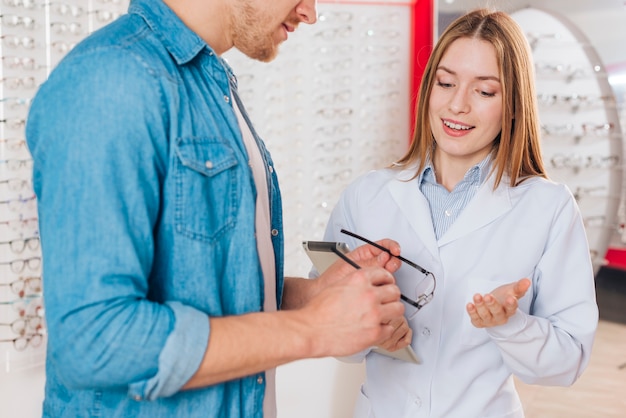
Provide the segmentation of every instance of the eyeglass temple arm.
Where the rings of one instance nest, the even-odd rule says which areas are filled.
[[[377,248],[382,251],[386,252],[392,256],[395,257],[425,274],[429,272],[428,271],[411,261],[399,255],[392,254],[390,250],[370,240],[352,232],[343,229],[339,231],[362,241]]]

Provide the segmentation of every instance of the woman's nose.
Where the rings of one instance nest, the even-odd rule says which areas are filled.
[[[449,104],[449,108],[452,112],[457,113],[467,113],[470,107],[469,102],[467,96],[467,92],[462,89],[456,91]]]

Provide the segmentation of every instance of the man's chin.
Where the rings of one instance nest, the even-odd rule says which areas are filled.
[[[270,62],[275,59],[278,54],[278,45],[271,48],[267,48],[259,49],[252,51],[240,51],[250,58],[263,62]]]

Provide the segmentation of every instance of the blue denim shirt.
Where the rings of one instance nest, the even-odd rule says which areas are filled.
[[[127,14],[80,43],[51,74],[34,99],[27,123],[27,141],[34,159],[33,179],[38,203],[44,265],[44,297],[49,338],[47,355],[44,417],[261,417],[265,382],[263,373],[198,390],[179,391],[200,366],[210,334],[208,316],[238,315],[263,309],[263,280],[256,247],[254,217],[256,191],[229,90],[237,87],[230,68],[160,0],[133,0]],[[281,200],[272,161],[261,140],[256,137],[267,167],[277,278],[277,300],[281,300],[283,280],[283,242]]]

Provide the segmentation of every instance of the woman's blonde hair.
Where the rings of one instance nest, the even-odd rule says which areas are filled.
[[[488,42],[494,46],[499,67],[502,91],[503,108],[502,117],[502,130],[494,142],[491,153],[494,163],[491,170],[496,174],[495,187],[497,187],[505,173],[510,177],[510,185],[514,186],[531,176],[547,177],[543,164],[540,146],[540,130],[534,79],[534,69],[530,47],[519,25],[506,13],[484,9],[478,9],[458,18],[448,26],[438,41],[429,59],[421,82],[416,109],[415,129],[410,148],[404,156],[393,165],[397,167],[406,167],[419,161],[416,178],[423,169],[431,156],[435,143],[429,120],[429,98],[435,81],[435,74],[441,60],[450,45],[456,40],[462,38],[474,38]]]

